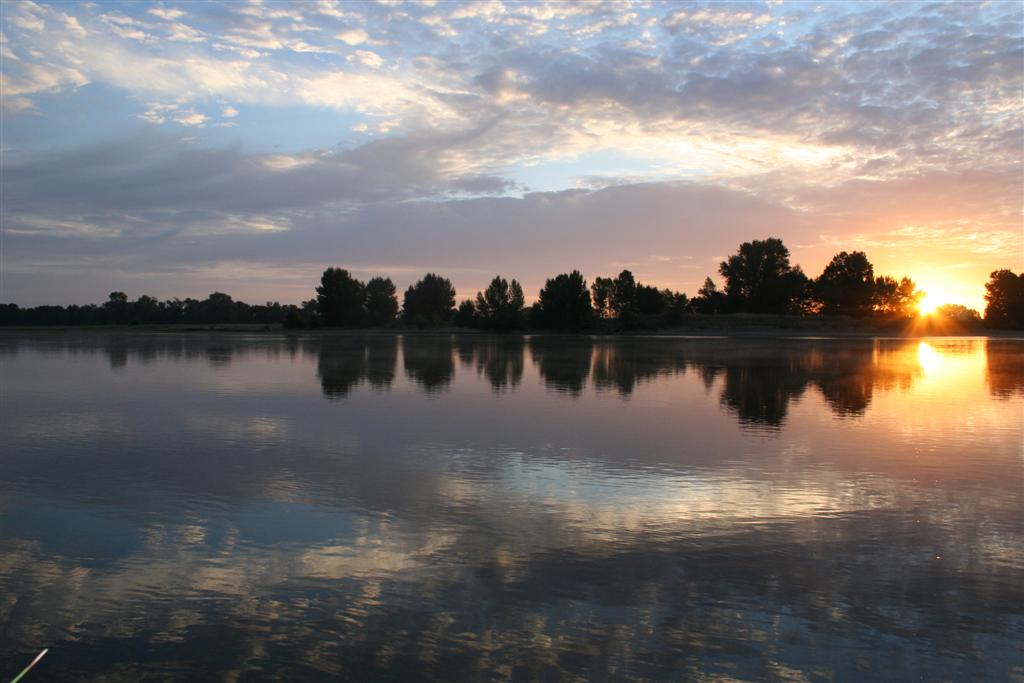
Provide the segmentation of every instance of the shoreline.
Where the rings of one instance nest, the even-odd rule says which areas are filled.
[[[494,338],[529,337],[673,338],[774,339],[908,339],[930,337],[969,337],[1024,341],[1024,330],[1005,330],[981,328],[956,328],[938,329],[933,325],[911,323],[906,325],[881,324],[851,325],[847,320],[824,325],[818,320],[796,319],[776,319],[771,320],[735,317],[712,320],[704,319],[659,329],[558,331],[552,330],[527,330],[516,332],[502,332],[449,326],[432,328],[404,327],[286,329],[280,326],[244,323],[199,325],[195,324],[164,324],[65,326],[0,326],[0,334],[49,333],[81,332],[98,334],[161,333],[274,334],[288,336],[326,337],[337,336],[477,336]]]

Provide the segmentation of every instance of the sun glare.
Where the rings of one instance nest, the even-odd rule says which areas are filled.
[[[938,370],[942,363],[942,359],[938,352],[929,344],[925,341],[921,341],[918,346],[918,361],[923,370],[928,374],[933,374]]]
[[[919,304],[919,315],[924,316],[932,314],[945,302],[940,294],[930,291],[929,290]]]

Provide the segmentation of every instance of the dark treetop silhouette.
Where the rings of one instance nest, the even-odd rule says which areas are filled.
[[[590,286],[578,269],[548,279],[534,304],[527,309],[521,285],[496,275],[487,289],[455,306],[455,289],[449,279],[430,272],[405,291],[400,311],[394,283],[381,275],[363,283],[344,268],[329,267],[323,273],[314,298],[295,306],[273,302],[251,306],[216,291],[203,301],[193,299],[160,301],[148,295],[131,302],[124,292],[113,292],[103,305],[18,307],[15,303],[0,305],[0,325],[263,324],[289,328],[390,326],[399,322],[418,327],[456,326],[505,332],[526,329],[613,331],[656,328],[678,324],[689,314],[709,315],[735,313],[868,318],[897,322],[913,318],[924,295],[909,277],[876,276],[865,252],[838,252],[815,280],[807,277],[799,266],[789,264],[790,253],[779,237],[742,243],[734,254],[720,264],[719,273],[724,279],[724,291],[709,276],[692,300],[683,293],[639,283],[628,269],[614,277],[597,277]],[[986,286],[984,319],[974,310],[958,305],[941,307],[932,317],[940,331],[945,321],[955,330],[981,326],[1008,329],[1024,329],[1024,277],[1006,269],[993,272]]]

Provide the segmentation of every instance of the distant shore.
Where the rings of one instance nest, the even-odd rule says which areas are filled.
[[[143,332],[171,332],[278,333],[293,335],[439,335],[548,335],[642,337],[798,338],[802,337],[845,338],[960,336],[1024,339],[1024,330],[1003,330],[940,324],[927,318],[904,321],[842,318],[815,318],[791,316],[743,314],[690,315],[678,324],[659,328],[619,330],[598,328],[576,331],[526,330],[516,333],[497,333],[486,330],[450,326],[423,328],[398,324],[389,327],[286,329],[281,326],[246,323],[234,324],[158,324],[71,326],[2,326],[0,332],[38,332],[81,331],[120,333]]]

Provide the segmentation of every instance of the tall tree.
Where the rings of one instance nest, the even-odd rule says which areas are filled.
[[[835,255],[815,282],[813,287],[816,298],[821,302],[823,314],[832,315],[844,315],[863,316],[871,312],[875,296],[875,281],[873,267],[863,251],[848,252],[843,251]]]
[[[642,315],[660,315],[664,313],[669,304],[675,300],[675,294],[668,289],[660,290],[656,286],[638,284],[634,296],[634,305],[636,312]],[[685,301],[685,294],[683,298]]]
[[[433,273],[428,273],[419,281],[407,289],[404,296],[402,316],[405,322],[422,326],[436,326],[449,322],[454,315],[455,299],[455,292],[454,288],[449,280]]]
[[[792,268],[789,261],[789,251],[779,238],[770,238],[741,244],[736,254],[720,264],[719,272],[726,280],[725,292],[731,304],[739,310],[754,313],[784,313],[793,308],[803,294],[807,279],[799,268]]]
[[[108,299],[103,305],[104,310],[106,311],[112,323],[119,324],[125,324],[129,322],[130,310],[127,295],[123,292],[115,291],[110,293]]]
[[[873,308],[876,314],[899,317],[911,317],[916,314],[920,301],[925,294],[918,290],[915,283],[909,277],[904,277],[898,282],[890,276],[880,276],[875,279],[873,297]]]
[[[635,316],[636,310],[637,283],[631,271],[623,270],[612,282],[610,306],[616,316],[621,320],[626,320]]]
[[[987,303],[985,311],[985,321],[988,326],[1012,329],[1024,329],[1024,272],[1017,275],[1008,269],[1001,269],[990,273],[990,280],[985,286],[986,290],[985,299]]]
[[[370,325],[386,325],[394,321],[398,312],[398,303],[395,286],[390,278],[374,277],[368,281],[365,288],[367,321]]]
[[[977,327],[981,325],[981,317],[977,310],[968,307],[961,304],[943,304],[936,309],[935,313],[936,317],[944,319],[966,327]]]
[[[496,276],[485,291],[477,293],[475,309],[483,325],[495,329],[505,331],[516,329],[522,326],[523,318],[524,295],[521,287],[517,281],[513,279],[510,283],[500,276]]]
[[[602,318],[612,317],[611,303],[612,291],[614,282],[611,278],[597,277],[591,285],[591,290],[593,306],[594,311],[597,317]]]
[[[691,300],[691,306],[697,312],[703,314],[712,314],[725,312],[727,308],[726,296],[724,292],[720,291],[715,283],[710,277],[706,277],[704,283],[697,293],[697,296]]]
[[[197,306],[200,322],[209,324],[222,323],[232,323],[241,322],[236,314],[238,307],[230,295],[220,292],[212,292],[205,301],[198,302]]]
[[[560,274],[554,278],[548,279],[539,294],[539,300],[534,308],[534,322],[537,326],[561,330],[574,330],[581,329],[590,323],[593,313],[590,295],[586,282],[579,271],[574,270],[568,274]]]
[[[131,306],[132,311],[130,320],[134,323],[155,323],[160,322],[161,306],[159,301],[153,297],[146,295],[141,295]]]
[[[330,326],[354,327],[363,324],[366,312],[365,303],[366,292],[364,284],[350,275],[346,269],[329,267],[322,274],[321,285],[316,288],[318,308],[323,324]]]
[[[670,325],[679,323],[689,309],[691,301],[684,292],[676,292],[667,288],[662,291],[662,296],[665,303],[664,322]]]
[[[479,326],[479,318],[476,306],[472,299],[465,299],[459,305],[454,315],[453,324],[459,327],[473,328]]]

